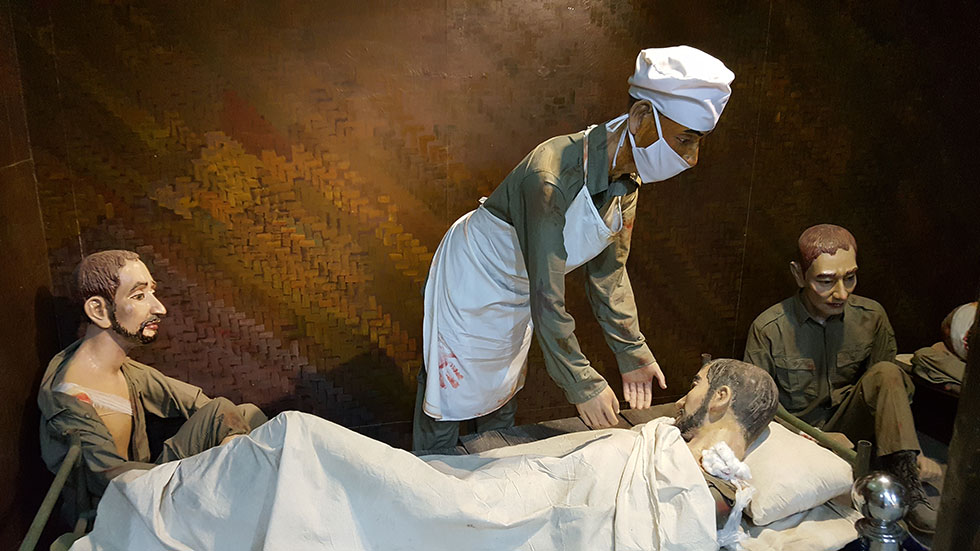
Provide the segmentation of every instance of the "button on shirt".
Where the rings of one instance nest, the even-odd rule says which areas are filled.
[[[750,328],[744,357],[745,361],[766,369],[775,380],[779,389],[781,405],[811,424],[823,423],[849,394],[857,381],[869,367],[880,361],[893,361],[897,351],[894,333],[882,306],[874,300],[854,295],[848,298],[842,315],[830,317],[822,323],[811,317],[798,294],[771,307],[757,317]]]
[[[529,277],[531,315],[548,373],[565,392],[570,403],[582,403],[598,395],[607,385],[585,357],[574,334],[574,320],[565,308],[565,266],[567,255],[564,244],[565,212],[585,184],[601,216],[605,215],[618,201],[621,205],[624,225],[612,244],[596,257],[584,265],[588,298],[608,344],[615,354],[620,372],[625,373],[650,364],[655,360],[639,329],[635,300],[625,267],[636,210],[638,183],[633,177],[623,177],[610,183],[606,132],[603,125],[591,129],[589,136],[589,175],[583,175],[583,132],[553,138],[536,147],[504,180],[485,202],[484,207],[495,216],[515,227]]]

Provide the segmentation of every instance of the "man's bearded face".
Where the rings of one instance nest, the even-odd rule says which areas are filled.
[[[686,413],[683,409],[679,409],[675,415],[675,425],[681,433],[682,437],[685,441],[689,441],[694,438],[703,424],[708,412],[708,400],[703,400],[700,406],[697,410],[692,413]]]
[[[675,416],[675,425],[680,431],[685,441],[690,441],[697,433],[704,422],[708,412],[710,383],[707,379],[707,367],[703,367],[694,377],[690,391],[676,403],[677,409]]]
[[[119,285],[109,310],[109,318],[113,331],[131,342],[145,344],[154,341],[158,333],[161,317],[166,314],[166,309],[155,296],[156,284],[146,267],[141,261],[128,261],[124,267],[119,270]]]
[[[119,322],[116,316],[116,309],[114,305],[109,312],[109,317],[111,324],[111,328],[118,334],[136,343],[143,344],[148,344],[154,341],[158,335],[157,328],[160,318],[154,315],[141,323],[138,329],[134,332],[126,329]]]

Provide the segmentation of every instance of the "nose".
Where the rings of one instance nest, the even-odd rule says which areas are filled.
[[[152,314],[162,316],[168,312],[164,306],[155,295],[151,295],[152,299],[151,312]]]
[[[843,279],[839,279],[835,285],[833,291],[833,297],[840,301],[846,300],[848,298],[849,294],[845,285]]]
[[[692,151],[683,156],[684,160],[688,163],[689,166],[694,167],[698,163],[699,157],[699,145],[695,145]]]
[[[682,397],[675,402],[675,405],[678,411],[684,410],[683,409],[686,402],[686,396]]]

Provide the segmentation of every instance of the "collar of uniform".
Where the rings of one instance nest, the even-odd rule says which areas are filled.
[[[589,173],[586,178],[586,184],[589,190],[589,194],[592,196],[609,191],[615,196],[621,196],[629,194],[639,186],[638,178],[633,174],[622,177],[613,182],[609,181],[609,173],[610,161],[608,157],[606,124],[599,124],[591,129],[588,133],[589,161]]]
[[[801,325],[809,319],[820,325],[825,325],[825,323],[834,320],[842,320],[850,304],[849,300],[845,302],[844,311],[840,315],[828,317],[824,322],[821,322],[812,316],[805,306],[802,296],[802,289],[794,295],[793,306],[793,312],[794,318],[799,325]]]

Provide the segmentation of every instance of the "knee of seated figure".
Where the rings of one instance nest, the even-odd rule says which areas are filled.
[[[222,397],[218,397],[211,400],[201,411],[209,411],[214,417],[217,422],[231,431],[231,434],[248,434],[251,429],[243,410],[229,399]]]
[[[238,406],[239,411],[248,425],[253,430],[268,421],[268,417],[264,413],[259,407],[251,403],[245,403]]]
[[[216,397],[211,400],[203,409],[208,408],[216,410],[221,410],[229,408],[234,408],[235,404],[228,399],[223,397]]]
[[[894,386],[897,388],[905,388],[905,373],[899,366],[892,362],[886,361],[882,361],[875,364],[869,369],[868,374],[879,384],[886,387]]]

